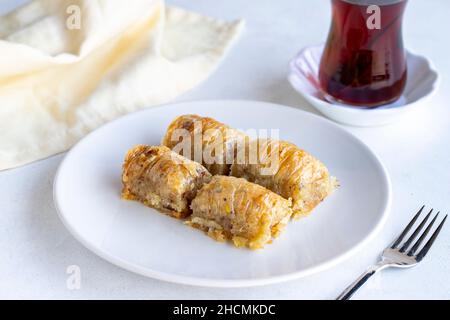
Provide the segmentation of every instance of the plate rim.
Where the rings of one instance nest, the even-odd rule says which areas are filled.
[[[194,286],[221,288],[238,288],[260,286],[284,282],[309,276],[331,268],[346,260],[357,253],[373,239],[380,231],[388,219],[392,203],[392,183],[387,169],[377,154],[366,144],[362,140],[332,121],[318,115],[290,106],[269,102],[255,100],[235,99],[218,99],[216,100],[193,100],[162,104],[140,110],[124,115],[101,126],[85,136],[68,151],[58,168],[53,183],[53,200],[57,214],[64,226],[74,238],[93,253],[110,263],[128,271],[147,277],[171,283]],[[264,277],[253,279],[219,279],[211,278],[207,279],[180,275],[158,271],[129,262],[102,250],[85,239],[70,225],[61,209],[58,197],[61,173],[66,165],[71,154],[99,131],[124,119],[133,117],[137,114],[171,106],[198,103],[205,104],[222,103],[243,104],[252,103],[263,104],[272,107],[288,109],[293,109],[320,122],[326,123],[335,127],[357,143],[371,155],[381,170],[382,176],[387,188],[386,199],[381,215],[376,224],[372,229],[361,241],[339,255],[311,267],[298,271],[275,276]]]

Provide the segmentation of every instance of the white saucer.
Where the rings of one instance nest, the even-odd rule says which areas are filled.
[[[365,109],[339,104],[332,104],[325,100],[319,86],[318,75],[318,71],[324,45],[319,45],[305,48],[291,61],[290,68],[289,80],[294,89],[306,99],[313,107],[326,116],[331,119],[344,124],[363,127],[378,126],[389,124],[394,122],[401,118],[404,114],[426,105],[426,98],[428,98],[437,91],[439,80],[438,74],[431,62],[424,57],[414,54],[407,51],[408,77],[406,87],[402,97],[394,103],[389,105],[374,109]]]
[[[54,192],[55,205],[64,224],[76,239],[101,257],[121,267],[146,276],[173,282],[194,285],[222,287],[236,287],[262,285],[299,278],[332,267],[355,252],[374,237],[387,218],[391,200],[391,186],[387,172],[377,156],[363,143],[338,125],[321,117],[289,107],[254,101],[204,101],[174,104],[145,110],[123,117],[104,126],[87,136],[70,151],[62,163],[55,179]],[[236,248],[229,244],[216,242],[197,230],[186,226],[180,221],[161,214],[136,202],[121,200],[121,175],[123,159],[127,150],[138,144],[158,145],[172,119],[187,112],[213,117],[239,129],[280,129],[280,138],[291,141],[306,149],[326,164],[332,174],[338,177],[341,185],[338,190],[317,207],[308,218],[291,222],[281,236],[263,250],[254,251]]]

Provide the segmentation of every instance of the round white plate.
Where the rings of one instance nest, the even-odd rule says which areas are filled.
[[[89,135],[70,151],[61,165],[57,174],[54,187],[54,200],[61,219],[73,236],[89,249],[105,259],[121,267],[143,275],[172,282],[194,285],[224,287],[234,287],[260,285],[293,279],[314,273],[334,265],[354,252],[373,237],[383,224],[390,207],[391,189],[388,176],[381,162],[368,147],[348,132],[326,119],[292,108],[268,103],[247,101],[204,101],[174,104],[149,109],[125,116],[102,127]],[[332,174],[338,178],[342,186],[320,205],[308,218],[291,222],[281,236],[263,250],[255,251],[236,248],[229,244],[215,242],[198,230],[185,226],[182,222],[159,213],[138,203],[121,199],[121,166],[127,150],[138,144],[158,145],[169,123],[177,116],[185,113],[192,113],[213,117],[238,129],[280,129],[280,138],[290,141],[307,150],[325,163]]]

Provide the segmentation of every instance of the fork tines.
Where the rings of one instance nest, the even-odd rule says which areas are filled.
[[[434,210],[432,208],[412,233],[406,241],[402,245],[402,241],[409,232],[416,222],[421,215],[425,207],[425,204],[416,214],[410,222],[402,232],[396,241],[392,244],[391,249],[398,249],[400,252],[405,253],[409,256],[413,256],[418,261],[422,260],[425,256],[434,242],[436,238],[440,232],[447,218],[447,215],[443,218],[439,225],[423,247],[416,255],[416,253],[423,242],[432,228],[440,213],[439,211],[427,226],[425,230],[420,234],[425,225]],[[411,243],[418,237],[416,236],[420,236],[410,249]]]

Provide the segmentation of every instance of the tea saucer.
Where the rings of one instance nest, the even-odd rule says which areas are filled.
[[[290,63],[290,69],[289,80],[294,89],[301,95],[315,108],[324,115],[329,118],[340,123],[355,126],[364,127],[379,126],[389,124],[397,121],[408,112],[412,111],[425,105],[426,98],[430,98],[437,90],[439,82],[439,76],[432,63],[426,58],[407,51],[408,78],[405,90],[401,98],[394,103],[374,109],[360,108],[342,104],[332,104],[325,99],[319,85],[318,72],[320,61],[324,47],[323,43],[322,45],[308,47],[302,50]]]

